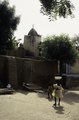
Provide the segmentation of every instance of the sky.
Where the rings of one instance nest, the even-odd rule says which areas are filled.
[[[41,5],[39,1],[40,0],[9,0],[10,6],[15,6],[15,12],[17,16],[20,16],[20,22],[18,26],[17,25],[17,29],[14,33],[14,36],[15,34],[17,40],[20,39],[21,39],[20,43],[21,41],[23,44],[24,39],[24,35],[27,35],[31,28],[34,26],[34,28],[37,32],[39,34],[43,37],[42,38],[47,36],[50,35],[59,35],[64,33],[70,35],[68,36],[72,36],[72,37],[76,35],[79,35],[79,0],[71,0],[75,7],[74,13],[75,17],[74,18],[70,18],[70,17],[63,19],[65,18],[59,18],[58,20],[52,21],[50,22],[47,16],[46,16],[41,13],[40,12],[40,5]]]

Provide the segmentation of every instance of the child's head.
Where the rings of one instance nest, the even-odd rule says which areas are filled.
[[[58,87],[59,86],[61,85],[60,80],[57,81],[57,82]]]

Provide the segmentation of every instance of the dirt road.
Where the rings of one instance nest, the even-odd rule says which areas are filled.
[[[17,92],[11,95],[0,95],[0,120],[79,120],[79,91],[66,91],[64,95],[64,97],[61,103],[61,106],[59,107],[53,107],[54,101],[55,100],[48,100],[47,98],[47,94],[43,93],[28,92],[24,92],[21,91]]]

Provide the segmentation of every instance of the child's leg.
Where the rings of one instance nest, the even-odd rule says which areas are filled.
[[[53,105],[57,106],[56,105],[57,100],[55,96],[54,100],[55,98],[55,104]]]
[[[60,103],[61,99],[59,98],[58,106],[59,105],[60,107]]]
[[[52,93],[51,91],[51,98],[53,98]]]
[[[48,98],[50,98],[49,91],[48,93]]]

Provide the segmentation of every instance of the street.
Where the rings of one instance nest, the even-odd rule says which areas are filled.
[[[56,107],[53,106],[54,102],[54,100],[48,100],[47,95],[47,93],[40,93],[30,92],[18,91],[13,94],[4,95],[0,95],[0,120],[79,120],[79,91],[67,91],[64,93],[64,97],[61,102],[61,106],[59,108],[58,106]]]

